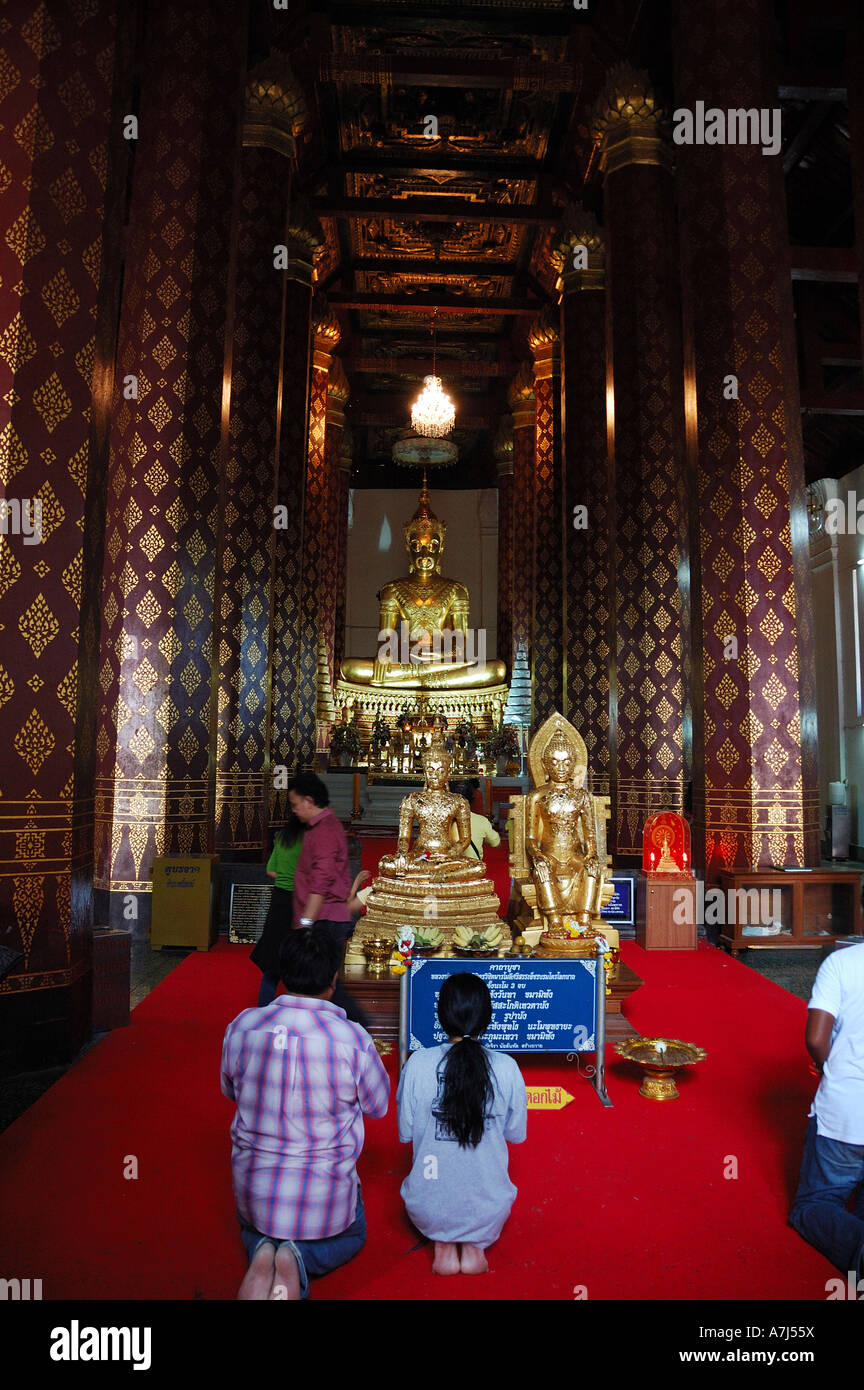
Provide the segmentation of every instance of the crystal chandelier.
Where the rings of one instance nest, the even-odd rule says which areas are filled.
[[[435,373],[436,359],[435,320],[437,309],[433,318],[433,374],[425,376],[422,391],[411,407],[411,424],[416,433],[429,438],[443,438],[451,432],[455,423],[455,408],[452,401],[443,389],[441,380]]]

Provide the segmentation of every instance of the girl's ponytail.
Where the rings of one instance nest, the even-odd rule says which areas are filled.
[[[448,1128],[461,1147],[477,1147],[483,1136],[486,1114],[494,1099],[494,1089],[488,1056],[478,1037],[488,1026],[491,1019],[491,999],[487,986],[478,976],[469,973],[457,972],[447,978],[442,986],[438,1003],[438,1016],[443,1029],[454,1041],[446,1058],[443,1071],[443,1092],[437,1111],[438,1117]]]

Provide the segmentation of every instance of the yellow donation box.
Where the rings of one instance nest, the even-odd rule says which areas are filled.
[[[166,946],[192,947],[204,951],[209,949],[215,937],[215,925],[213,907],[213,872],[218,856],[172,856],[158,857],[153,861],[152,874],[153,887],[152,896],[151,947],[156,950]]]

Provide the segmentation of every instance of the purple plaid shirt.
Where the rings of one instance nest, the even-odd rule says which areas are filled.
[[[370,1035],[328,1000],[285,994],[266,1007],[245,1010],[227,1027],[222,1052],[222,1092],[238,1106],[231,1128],[234,1195],[241,1220],[263,1234],[281,1239],[316,1240],[345,1231],[354,1221],[357,1192],[356,1161],[362,1149],[364,1136],[363,1114],[381,1118],[388,1109],[390,1082]]]

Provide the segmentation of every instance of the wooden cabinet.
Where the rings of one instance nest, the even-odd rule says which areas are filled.
[[[698,930],[697,880],[691,879],[666,879],[640,874],[637,881],[636,942],[646,950],[695,950]]]
[[[738,950],[755,947],[781,949],[818,947],[838,936],[862,934],[861,872],[853,870],[819,869],[801,873],[778,871],[725,872],[721,874],[725,925],[718,922],[719,943],[735,954]],[[784,929],[782,933],[771,935],[743,935],[743,925],[757,924],[779,919]]]

